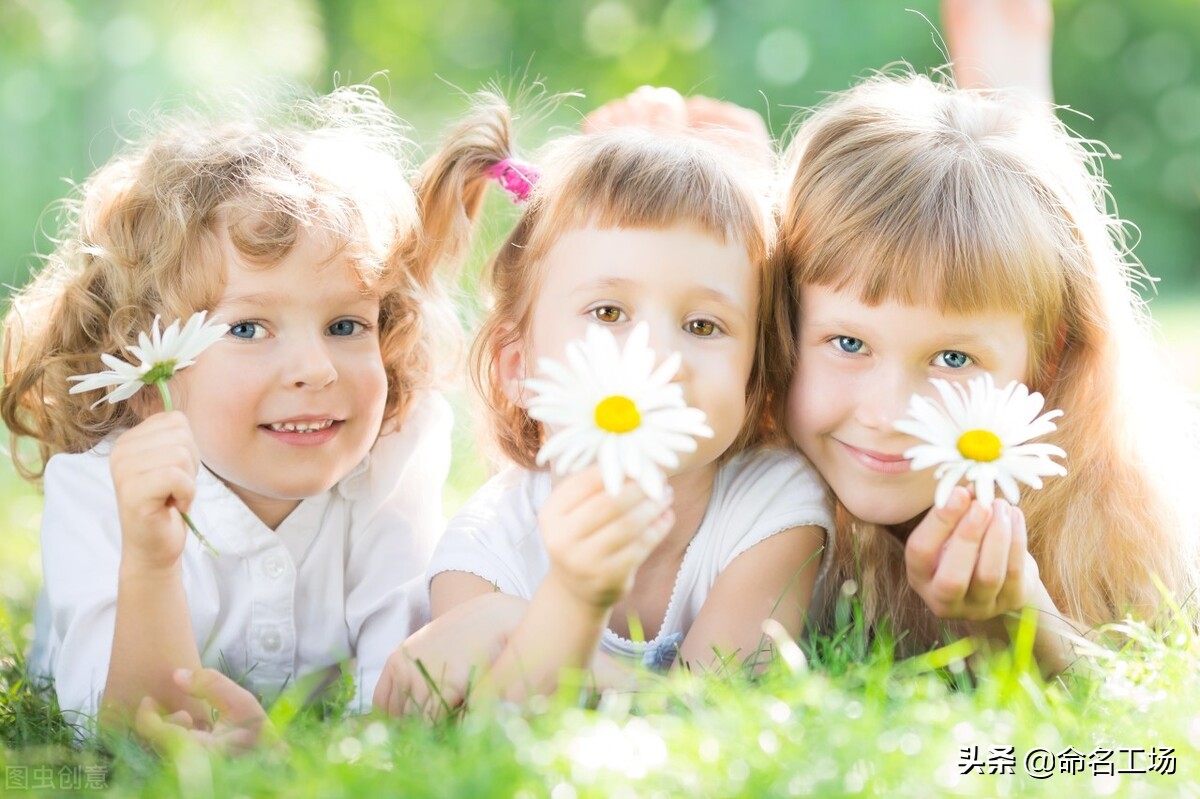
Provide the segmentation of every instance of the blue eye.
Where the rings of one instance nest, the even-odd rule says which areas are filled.
[[[241,321],[231,325],[228,332],[233,337],[250,340],[251,339],[261,338],[265,336],[265,330],[259,323],[248,321]]]
[[[961,369],[972,364],[973,360],[970,356],[960,351],[947,350],[938,353],[934,359],[934,365],[945,367],[951,369]]]
[[[348,319],[343,319],[335,322],[329,326],[328,331],[330,335],[337,336],[350,336],[359,332],[365,327],[363,323]]]
[[[833,339],[834,345],[841,351],[850,354],[857,354],[864,348],[864,342],[859,339],[847,336],[838,336]]]

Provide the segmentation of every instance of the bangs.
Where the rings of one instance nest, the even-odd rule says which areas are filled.
[[[563,231],[583,227],[660,229],[684,225],[702,231],[722,243],[736,242],[744,245],[753,263],[761,263],[768,255],[773,232],[765,185],[758,187],[730,152],[716,153],[702,142],[623,129],[607,133],[568,137],[552,144],[545,160],[547,168],[532,197],[530,211],[540,217],[536,234],[529,243],[533,259],[542,258]]]
[[[889,300],[908,305],[928,305],[942,312],[966,314],[990,311],[1018,312],[1031,322],[1058,310],[1044,307],[1064,295],[1063,253],[1081,248],[1066,212],[1016,165],[993,153],[987,154],[951,146],[935,153],[908,153],[891,171],[883,170],[868,157],[860,157],[860,171],[841,163],[842,175],[819,175],[796,194],[795,215],[786,243],[797,285],[810,284],[857,292],[861,301],[872,306]]]

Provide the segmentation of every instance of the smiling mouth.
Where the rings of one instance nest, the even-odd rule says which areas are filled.
[[[300,422],[286,422],[265,424],[261,426],[275,432],[300,433],[313,433],[328,429],[333,426],[336,420],[330,419],[319,420]]]
[[[911,460],[900,455],[892,455],[885,453],[862,449],[839,441],[857,461],[874,471],[893,474],[910,472]]]

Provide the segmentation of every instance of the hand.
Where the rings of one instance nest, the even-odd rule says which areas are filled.
[[[179,688],[212,710],[210,718],[196,718],[183,709],[167,716],[154,698],[147,696],[140,702],[135,719],[135,728],[138,734],[158,750],[169,753],[189,744],[226,754],[239,754],[265,746],[285,747],[257,699],[248,691],[215,669],[203,669],[195,672],[179,668],[172,676]]]
[[[110,460],[123,537],[122,564],[138,568],[165,569],[176,565],[182,553],[188,534],[180,513],[188,509],[195,496],[197,474],[201,463],[199,452],[186,417],[179,411],[154,414],[121,435],[114,445]]]
[[[682,133],[688,129],[688,112],[684,99],[674,88],[643,86],[626,96],[606,103],[593,111],[584,118],[582,128],[585,133],[596,133],[620,127],[640,127],[658,131]]]
[[[474,684],[490,667],[499,655],[508,637],[522,618],[527,602],[518,598],[498,592],[476,597],[453,608],[412,635],[390,655],[375,689],[373,703],[375,708],[391,716],[422,714],[430,721],[436,721],[464,704]]]
[[[584,118],[583,127],[584,133],[594,133],[620,127],[640,127],[660,132],[695,135],[741,155],[760,165],[770,167],[774,162],[774,152],[765,123],[758,113],[735,104],[703,96],[684,98],[672,88],[643,86],[623,98],[608,102]]]
[[[966,488],[956,486],[945,507],[932,509],[911,533],[904,548],[908,582],[938,618],[983,621],[1026,606],[1032,593],[1040,584],[1037,565],[1028,551],[1025,519],[1021,510],[998,498],[989,508],[973,500]]]
[[[631,589],[637,569],[671,529],[675,520],[670,496],[661,502],[649,499],[636,484],[627,481],[615,498],[605,492],[599,465],[594,465],[563,480],[554,489],[539,514],[539,524],[550,561],[549,579],[557,579],[569,594],[591,608],[606,611]]]

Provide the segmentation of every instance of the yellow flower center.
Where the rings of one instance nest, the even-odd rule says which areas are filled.
[[[627,397],[615,395],[605,398],[596,405],[594,416],[596,425],[607,432],[619,434],[631,432],[640,426],[640,414],[635,403]]]
[[[964,432],[957,441],[957,449],[965,458],[979,462],[988,462],[996,460],[1000,457],[1002,446],[1001,440],[992,431],[977,429]]]

